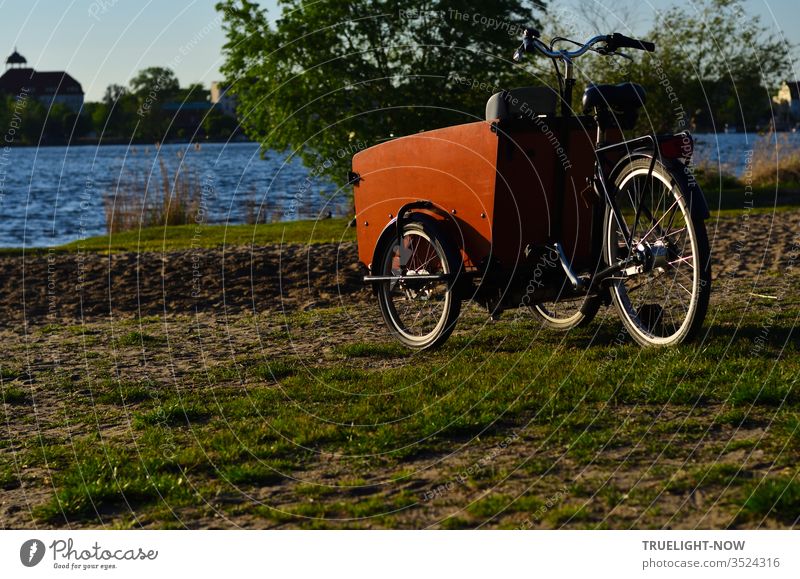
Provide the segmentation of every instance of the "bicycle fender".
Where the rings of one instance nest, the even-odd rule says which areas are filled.
[[[682,179],[682,188],[686,191],[688,199],[687,200],[692,218],[696,220],[706,220],[710,218],[710,213],[706,198],[702,190],[693,173],[691,165],[685,165],[678,161],[672,161],[666,165],[672,174],[674,178]]]
[[[373,249],[373,255],[369,267],[370,273],[374,273],[374,266],[379,257],[379,251],[388,240],[389,239],[397,236],[397,217],[394,217],[387,223],[379,236],[377,241]]]
[[[415,208],[422,208],[436,211],[436,207],[431,203],[426,201],[416,201],[402,206],[398,212],[396,217],[392,218],[385,226],[380,234],[373,250],[372,260],[370,264],[370,271],[373,271],[373,265],[379,257],[380,248],[392,238],[399,239],[404,224],[413,219],[427,222],[435,227],[435,220],[429,215],[418,212],[412,212],[407,216],[408,211]]]
[[[380,258],[380,253],[385,244],[402,234],[402,230],[407,222],[416,221],[424,224],[432,231],[436,231],[453,246],[458,254],[460,245],[456,244],[451,232],[446,226],[448,215],[445,211],[433,204],[422,201],[416,201],[403,206],[398,212],[397,216],[387,223],[380,235],[373,251],[372,261],[370,265],[370,273],[374,273],[374,265]],[[456,286],[459,291],[464,289],[463,264],[457,268],[457,277]],[[445,220],[438,220],[430,215],[412,209],[424,209],[442,214]],[[378,292],[378,285],[373,285],[373,291]],[[460,263],[460,253],[458,259]]]
[[[710,218],[710,213],[704,193],[695,178],[690,166],[683,164],[677,160],[663,159],[657,159],[670,173],[684,191],[692,218],[698,220],[705,220]],[[619,160],[610,173],[610,180],[612,184],[624,166],[638,159],[645,159],[650,161],[654,158],[652,151],[633,151]]]

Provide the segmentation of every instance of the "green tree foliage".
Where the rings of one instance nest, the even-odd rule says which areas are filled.
[[[166,139],[170,124],[170,115],[163,110],[163,104],[174,100],[180,91],[179,81],[171,69],[160,67],[149,67],[140,71],[130,82],[131,92],[138,102],[137,114],[138,118],[135,125],[135,137],[149,141],[161,141]]]
[[[111,105],[119,100],[125,96],[129,93],[128,89],[124,86],[116,84],[110,84],[106,89],[102,102],[107,105]]]
[[[220,138],[228,138],[235,133],[238,127],[238,121],[234,118],[213,109],[204,117],[203,124],[203,131],[210,136],[217,136]]]
[[[172,70],[168,68],[158,67],[149,67],[140,71],[130,82],[131,91],[141,99],[152,97],[159,98],[165,100],[173,97],[180,89],[179,81]]]
[[[771,116],[771,99],[784,75],[789,73],[791,47],[771,34],[758,17],[744,12],[738,0],[703,0],[693,4],[675,6],[660,15],[646,39],[656,43],[656,53],[650,54],[627,50],[635,60],[628,64],[612,63],[610,58],[595,57],[586,73],[594,82],[614,82],[629,80],[641,83],[648,90],[646,114],[641,116],[639,129],[658,130],[693,128],[697,130],[721,130],[725,124],[754,130],[758,124],[766,124]]]
[[[301,156],[309,167],[319,167],[322,160],[343,158],[382,139],[481,118],[486,101],[496,89],[533,83],[526,70],[509,62],[525,25],[536,25],[545,4],[540,0],[498,0],[488,3],[483,0],[324,0],[306,3],[299,0],[282,0],[280,17],[271,25],[264,10],[249,0],[225,0],[216,6],[223,14],[227,38],[224,71],[239,102],[238,110],[248,135],[267,149],[286,150]],[[329,175],[338,181],[347,170],[338,165]]]
[[[56,104],[49,108],[32,97],[18,101],[13,97],[3,95],[0,99],[0,123],[6,127],[13,128],[13,133],[9,133],[12,145],[33,145],[66,142],[73,136],[80,135],[91,129],[91,124],[87,118],[80,116],[64,105]]]

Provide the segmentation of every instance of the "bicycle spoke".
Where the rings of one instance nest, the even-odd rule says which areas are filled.
[[[443,258],[439,251],[427,237],[414,231],[405,236],[386,257],[386,267],[392,275],[404,275],[404,281],[387,281],[385,294],[393,325],[410,338],[423,340],[437,329],[448,308],[448,286],[439,282],[414,282],[413,276],[445,273]]]
[[[670,233],[665,234],[663,237],[665,238],[670,237],[674,235],[676,235],[682,232],[686,231],[686,227],[684,227],[680,229]]]
[[[666,215],[666,212],[653,226],[641,239],[643,240],[647,238],[658,226],[661,221],[663,220]],[[676,200],[670,208],[671,210],[673,206],[678,206],[678,201]],[[658,237],[665,237],[662,235],[658,235]]]
[[[673,205],[672,213],[669,221],[664,231],[669,232],[671,228],[674,221],[675,216],[677,213],[678,208],[679,210],[679,205],[676,201]],[[666,237],[667,233],[661,236]]]

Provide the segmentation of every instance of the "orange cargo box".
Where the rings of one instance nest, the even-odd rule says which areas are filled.
[[[590,182],[594,156],[593,150],[594,129],[586,119],[577,119],[569,135],[569,156],[559,139],[560,129],[554,125],[560,119],[543,117],[531,121],[508,124],[484,121],[449,127],[400,138],[374,146],[355,155],[352,165],[359,178],[354,188],[359,260],[370,268],[376,243],[383,230],[390,225],[403,205],[425,199],[436,205],[437,211],[424,211],[440,219],[450,218],[457,227],[449,228],[458,232],[452,241],[460,246],[465,265],[469,268],[481,268],[491,261],[498,262],[504,270],[512,271],[524,256],[526,247],[546,244],[555,230],[557,173],[562,166],[565,170],[565,192],[561,239],[568,257],[576,265],[586,264],[590,258],[590,242],[594,197]]]

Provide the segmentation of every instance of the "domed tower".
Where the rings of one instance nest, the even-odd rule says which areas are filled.
[[[19,53],[15,47],[14,51],[6,60],[6,69],[11,68],[24,68],[27,64],[27,60]]]
[[[81,110],[84,100],[84,95],[81,85],[74,78],[64,71],[36,71],[29,67],[26,58],[19,54],[16,49],[6,60],[6,70],[0,77],[0,96],[20,97],[23,92],[48,107],[52,104],[62,104],[76,112]]]

